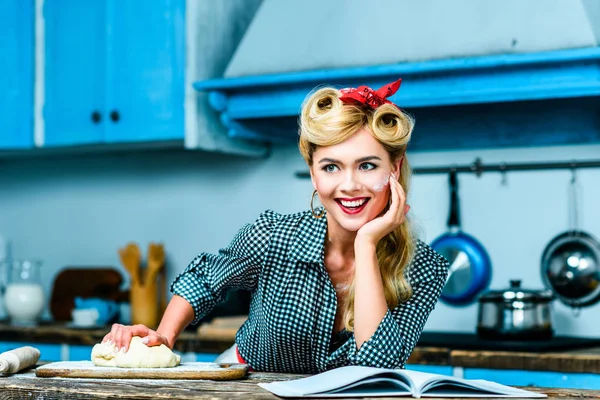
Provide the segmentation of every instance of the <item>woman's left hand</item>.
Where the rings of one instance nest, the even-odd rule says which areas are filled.
[[[382,215],[372,220],[361,227],[357,232],[356,241],[365,241],[375,246],[384,237],[402,224],[405,220],[410,207],[406,202],[406,195],[402,187],[395,176],[391,173],[389,181],[389,185],[391,193],[391,203],[389,209]]]

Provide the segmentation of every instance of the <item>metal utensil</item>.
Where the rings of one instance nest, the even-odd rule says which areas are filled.
[[[553,238],[543,252],[541,262],[541,274],[545,285],[555,293],[560,301],[576,309],[596,303],[600,300],[600,242],[590,234],[578,229],[578,219],[576,175],[573,169],[570,185],[570,200],[572,204],[572,215],[570,219],[571,229]]]

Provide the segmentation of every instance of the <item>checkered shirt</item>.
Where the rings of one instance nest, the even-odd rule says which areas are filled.
[[[217,304],[223,301],[228,290],[244,289],[253,292],[248,319],[237,332],[236,341],[240,354],[255,371],[301,373],[316,373],[347,365],[360,365],[387,368],[402,368],[417,342],[427,318],[434,308],[446,280],[448,268],[448,262],[426,244],[418,239],[416,254],[407,271],[407,277],[413,289],[412,297],[392,310],[388,310],[375,332],[357,351],[354,334],[334,352],[329,352],[337,304],[336,294],[324,264],[324,247],[327,224],[326,218],[315,219],[309,211],[288,215],[282,215],[269,210],[261,214],[255,222],[244,226],[236,235],[229,246],[214,254],[200,253],[172,283],[171,292],[185,298],[194,308],[196,323]]]

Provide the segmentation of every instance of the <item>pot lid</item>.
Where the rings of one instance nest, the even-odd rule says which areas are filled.
[[[507,289],[490,291],[480,297],[480,301],[493,301],[497,302],[502,301],[510,302],[517,301],[544,302],[548,302],[554,299],[554,293],[550,290],[535,290],[525,289],[521,287],[521,280],[510,280],[510,287]]]

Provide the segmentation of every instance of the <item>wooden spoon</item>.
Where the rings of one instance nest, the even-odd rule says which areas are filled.
[[[146,276],[146,282],[151,283],[155,282],[157,276],[159,272],[163,267],[165,258],[165,253],[163,244],[158,244],[150,242],[148,249],[147,261]]]
[[[127,269],[130,274],[132,284],[143,284],[142,277],[143,279],[140,269],[141,255],[141,251],[136,243],[131,242],[124,247],[118,250],[122,264]]]

